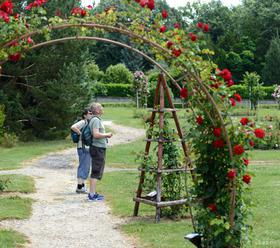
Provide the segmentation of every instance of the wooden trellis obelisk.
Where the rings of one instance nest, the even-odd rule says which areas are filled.
[[[172,99],[170,95],[164,75],[160,73],[158,80],[157,86],[155,92],[154,103],[154,107],[150,119],[150,128],[153,129],[155,122],[155,118],[156,114],[159,114],[159,129],[163,131],[164,125],[164,112],[171,112],[176,125],[177,132],[181,142],[184,153],[185,159],[185,164],[182,168],[170,169],[163,169],[163,142],[172,142],[172,140],[165,140],[161,131],[158,138],[153,138],[151,134],[148,135],[145,150],[145,159],[148,157],[150,148],[151,142],[158,142],[157,163],[157,169],[151,171],[157,174],[156,200],[148,199],[146,197],[142,197],[142,189],[144,182],[147,169],[143,168],[140,168],[141,173],[138,187],[136,196],[133,200],[135,201],[134,216],[138,216],[139,206],[140,202],[143,203],[157,207],[156,208],[156,216],[155,216],[157,223],[160,219],[160,209],[163,207],[178,205],[182,205],[187,203],[187,199],[181,199],[169,201],[162,201],[162,190],[161,192],[162,184],[162,173],[173,173],[180,171],[185,172],[188,170],[192,172],[192,168],[190,160],[187,151],[187,147],[184,140],[183,135]],[[169,106],[171,108],[164,108],[164,95],[166,95],[168,100]]]

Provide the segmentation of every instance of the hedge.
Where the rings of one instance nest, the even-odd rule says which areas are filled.
[[[248,91],[246,86],[244,85],[233,85],[231,88],[232,92],[234,93],[236,92],[241,95],[243,99],[248,99]],[[259,100],[274,100],[273,96],[272,98],[272,93],[274,92],[275,86],[261,86],[261,87],[266,94],[266,96],[262,99]]]
[[[97,91],[96,94],[96,96],[103,96],[120,97],[126,97],[133,96],[134,94],[132,85],[126,84],[105,83],[104,83],[100,83],[101,88],[106,89],[106,94],[104,94],[104,92]]]

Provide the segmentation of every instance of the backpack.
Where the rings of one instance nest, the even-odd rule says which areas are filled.
[[[97,118],[100,119],[99,117],[95,116],[93,116],[87,123],[83,128],[81,134],[81,138],[83,146],[85,145],[86,146],[91,146],[92,144],[92,133],[90,127],[90,123],[93,118]]]
[[[74,143],[78,143],[79,141],[79,135],[71,129],[71,138],[73,142]]]
[[[78,134],[79,133],[77,133],[71,129],[69,130],[71,131],[70,135],[73,142],[74,143],[78,143],[79,142],[79,138],[80,138]],[[79,121],[81,120],[79,119],[77,119],[74,123],[74,124],[78,122]]]

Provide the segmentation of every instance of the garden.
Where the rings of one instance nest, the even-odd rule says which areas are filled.
[[[279,198],[276,186],[279,173],[280,118],[279,109],[280,103],[279,72],[274,71],[275,63],[280,63],[279,58],[271,59],[272,54],[279,48],[279,37],[271,38],[266,54],[259,54],[262,61],[254,58],[262,47],[257,43],[253,44],[254,37],[247,44],[252,45],[245,48],[244,39],[239,41],[239,47],[227,52],[221,41],[228,37],[221,32],[218,43],[215,26],[208,17],[207,4],[194,4],[177,11],[171,8],[163,1],[120,1],[115,4],[105,1],[97,6],[79,6],[71,1],[62,9],[49,1],[24,2],[2,1],[0,8],[1,35],[0,52],[1,99],[0,104],[0,159],[1,221],[4,227],[7,220],[31,219],[39,205],[35,202],[42,199],[36,193],[36,183],[41,182],[38,191],[47,188],[54,171],[48,170],[45,182],[38,171],[51,165],[44,162],[44,155],[57,150],[53,156],[62,160],[54,163],[54,169],[68,169],[65,175],[58,173],[53,182],[60,185],[69,180],[69,171],[72,157],[65,149],[73,147],[69,138],[69,127],[81,108],[100,97],[128,97],[128,103],[104,102],[104,119],[123,126],[111,131],[117,135],[124,128],[138,128],[146,130],[146,136],[136,140],[130,138],[128,144],[118,144],[117,139],[108,151],[107,164],[108,170],[99,188],[106,196],[106,203],[112,208],[112,213],[125,221],[120,226],[121,231],[134,239],[137,246],[150,247],[211,247],[277,247],[280,243],[277,225]],[[36,240],[7,227],[0,230],[0,244],[6,247],[16,247],[30,242],[36,244]],[[257,1],[226,10],[218,0],[208,4],[216,11],[220,9],[232,17],[233,22],[239,9],[246,17],[249,10]],[[113,58],[106,61],[100,54],[113,54],[110,49],[115,46],[119,47],[125,60],[121,63]],[[61,201],[72,202],[73,196],[65,195],[61,198],[52,198],[58,208]],[[197,19],[193,16],[187,13],[200,13],[201,17]],[[47,225],[41,227],[47,232],[51,230]],[[264,68],[253,67],[254,61]],[[53,66],[53,61],[57,61],[57,66]],[[55,192],[62,196],[64,192]],[[91,211],[88,204],[85,209]],[[269,8],[263,3],[262,8]]]

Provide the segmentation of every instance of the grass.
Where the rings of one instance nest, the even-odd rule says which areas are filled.
[[[123,172],[109,172],[105,174],[103,179],[98,185],[98,190],[106,195],[106,201],[111,207],[114,214],[123,217],[128,217],[128,223],[122,226],[122,231],[139,239],[138,243],[143,247],[155,248],[190,247],[195,247],[190,243],[182,239],[186,234],[192,232],[190,220],[172,221],[163,218],[159,224],[154,223],[155,208],[144,204],[140,204],[139,214],[139,218],[131,218],[133,212],[134,206],[133,198],[138,187],[139,173],[130,171]],[[253,228],[252,236],[252,245],[245,246],[249,248],[260,248],[264,247],[277,248],[280,244],[279,222],[280,210],[280,193],[279,189],[280,167],[280,162],[279,151],[269,150],[265,151],[259,150],[255,150],[251,152],[253,159],[249,167],[249,172],[254,175],[251,186],[253,193],[253,198],[256,206],[252,208],[253,214],[252,224]],[[268,164],[264,163],[254,164],[254,160],[263,161],[275,161]]]
[[[30,217],[32,209],[32,199],[28,198],[21,198],[17,196],[3,197],[4,196],[0,197],[0,220],[7,219],[25,219]]]
[[[252,182],[253,193],[254,199],[256,206],[253,210],[254,214],[253,228],[253,237],[252,235],[253,242],[252,247],[266,247],[275,248],[279,247],[280,243],[279,223],[280,209],[280,192],[279,188],[280,168],[279,169],[280,159],[276,163],[267,165],[268,164],[260,164],[256,165],[252,164],[250,168],[255,175]]]
[[[22,167],[22,162],[26,160],[29,160],[46,153],[55,151],[67,148],[73,146],[69,141],[63,140],[59,140],[61,141],[49,141],[35,142],[21,143],[17,146],[12,148],[1,148],[0,151],[0,170],[7,170],[16,169]]]
[[[35,192],[35,189],[34,180],[32,177],[23,175],[10,174],[8,175],[0,175],[0,181],[8,181],[5,190],[4,188],[4,192],[11,192],[30,193]]]
[[[114,123],[131,127],[138,128],[144,128],[144,124],[143,123],[140,119],[132,117],[134,116],[134,114],[135,108],[127,107],[120,107],[116,108],[112,107],[108,107],[104,108],[104,113],[102,117],[103,120],[110,120],[114,121]]]
[[[23,247],[24,245],[24,244],[28,243],[28,239],[23,235],[13,230],[1,229],[0,230],[0,247],[3,248],[8,248]]]
[[[106,164],[111,167],[126,168],[135,168],[137,167],[137,163],[135,160],[137,156],[137,154],[144,151],[145,147],[145,143],[144,138],[142,138],[131,143],[118,145],[112,147],[107,150]]]

